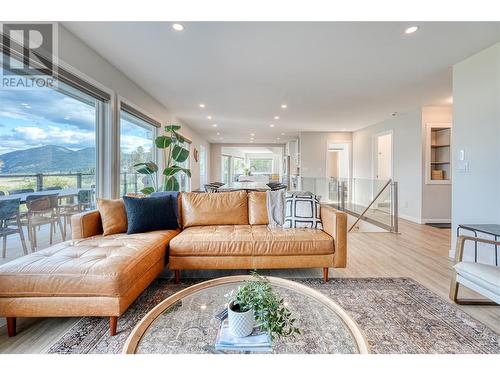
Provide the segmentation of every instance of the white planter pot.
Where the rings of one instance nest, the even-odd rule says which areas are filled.
[[[228,308],[228,314],[229,330],[231,334],[237,337],[244,337],[248,336],[252,333],[255,322],[254,311],[253,309],[246,312],[236,312],[232,310],[233,305],[235,301],[230,301]]]

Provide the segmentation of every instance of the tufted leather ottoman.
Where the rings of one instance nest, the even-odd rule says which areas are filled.
[[[56,316],[111,316],[111,334],[116,332],[116,320],[164,268],[166,249],[171,238],[178,234],[178,230],[164,230],[132,235],[120,234],[106,236],[98,235],[83,239],[68,241],[17,259],[0,267],[0,316],[8,317],[9,334],[15,334],[15,317]]]

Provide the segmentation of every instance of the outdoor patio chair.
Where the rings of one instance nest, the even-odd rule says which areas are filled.
[[[30,243],[32,251],[35,251],[38,247],[37,243],[36,228],[50,223],[50,233],[49,242],[51,246],[53,243],[53,233],[54,235],[56,225],[58,225],[60,230],[63,241],[65,240],[65,233],[60,216],[58,200],[58,194],[49,194],[45,195],[30,195],[26,197],[26,204],[28,209],[26,219],[22,221],[22,225],[27,226]]]
[[[16,199],[9,199],[0,201],[0,235],[3,239],[2,258],[6,258],[7,236],[18,233],[20,237],[23,249],[24,254],[27,255],[28,253],[24,235],[20,219],[20,199],[18,198]]]

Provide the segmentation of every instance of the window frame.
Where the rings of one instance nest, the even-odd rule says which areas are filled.
[[[159,172],[163,170],[164,160],[160,157],[158,148],[156,147],[155,140],[159,133],[159,129],[161,129],[162,123],[149,113],[122,96],[118,95],[115,95],[115,119],[111,138],[114,138],[114,147],[112,146],[114,156],[112,171],[113,179],[111,196],[114,198],[120,197],[121,187],[120,146],[121,148],[121,116],[122,110],[130,115],[135,116],[139,119],[149,124],[152,128],[152,150],[153,162],[157,163],[159,169],[155,176],[159,179],[160,177]],[[133,110],[134,113],[128,110],[129,108]]]
[[[102,197],[110,197],[110,186],[114,182],[107,179],[111,174],[109,173],[111,169],[109,159],[105,155],[110,149],[106,141],[108,136],[106,129],[112,128],[113,122],[114,100],[115,92],[89,76],[80,71],[57,56],[53,68],[53,74],[58,80],[78,91],[95,98],[96,102],[95,110],[96,114],[95,135],[95,143],[96,153],[95,166],[96,170],[95,175],[95,195],[97,198]],[[5,46],[3,42],[3,38],[0,38],[0,54],[5,54]],[[14,54],[9,54],[10,58],[18,59],[25,58]],[[11,39],[10,43],[14,43]],[[71,96],[63,93],[64,95]],[[35,65],[39,64],[35,62]]]
[[[273,174],[274,166],[274,159],[272,158],[252,158],[250,157],[248,158],[249,162],[249,166],[251,169],[252,165],[252,161],[260,160],[271,161],[271,170],[268,172],[264,172],[252,171],[252,174],[259,175],[267,175],[267,174],[271,175]]]

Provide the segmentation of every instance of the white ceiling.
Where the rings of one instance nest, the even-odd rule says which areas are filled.
[[[250,134],[255,133],[255,143],[282,142],[300,131],[351,131],[385,120],[393,112],[403,112],[424,105],[448,104],[452,94],[451,69],[452,65],[500,40],[500,23],[444,22],[186,22],[184,32],[173,32],[170,22],[66,22],[65,26],[159,101],[183,121],[214,142],[249,142]],[[412,24],[421,25],[416,34],[404,35],[405,28]],[[289,105],[285,111],[279,107],[282,103]],[[207,104],[205,109],[199,109],[199,103]],[[273,119],[277,114],[281,120]]]
[[[246,154],[282,154],[284,148],[280,147],[272,147],[250,146],[244,146],[246,147],[240,146],[234,147],[228,146],[230,147],[222,147],[222,153],[226,152],[230,152],[231,150]]]

